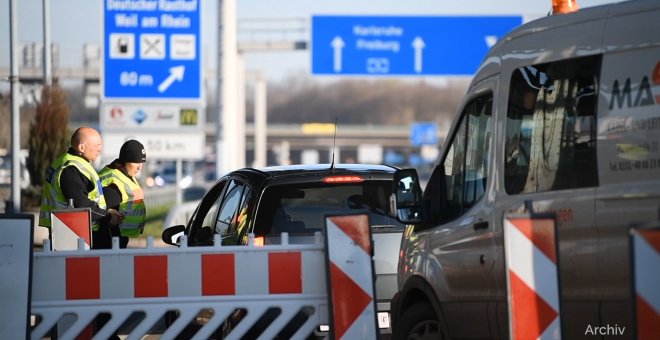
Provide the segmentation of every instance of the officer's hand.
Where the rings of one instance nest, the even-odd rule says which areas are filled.
[[[122,214],[118,211],[114,209],[108,209],[108,211],[111,217],[110,218],[110,224],[113,225],[118,225],[123,222],[124,216],[123,214]]]

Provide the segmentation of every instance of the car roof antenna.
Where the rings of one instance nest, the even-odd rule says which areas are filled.
[[[331,164],[331,168],[334,172],[335,156],[336,141],[337,129],[337,115],[335,118],[334,131],[333,142],[332,155]]]

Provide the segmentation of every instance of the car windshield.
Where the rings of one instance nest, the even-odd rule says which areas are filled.
[[[403,228],[402,224],[388,214],[388,202],[391,191],[391,181],[365,181],[360,183],[340,184],[329,184],[311,183],[279,185],[270,186],[265,190],[260,202],[255,227],[255,234],[278,234],[282,232],[287,232],[293,234],[306,234],[322,230],[325,214],[359,212],[369,212],[370,223],[374,228],[389,229],[399,229]]]

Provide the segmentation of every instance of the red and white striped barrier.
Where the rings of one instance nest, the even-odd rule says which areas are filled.
[[[356,215],[332,216],[326,217],[326,243],[328,258],[328,273],[330,294],[332,334],[335,339],[376,339],[378,332],[375,303],[374,275],[372,259],[373,249],[368,214]]]
[[[32,338],[42,338],[64,314],[76,314],[77,320],[60,338],[74,338],[101,312],[110,312],[113,318],[94,338],[105,338],[117,329],[135,311],[146,312],[146,317],[130,334],[129,338],[143,336],[169,310],[177,310],[181,316],[162,334],[165,339],[174,337],[203,309],[213,309],[214,317],[195,335],[206,339],[237,308],[244,308],[248,312],[228,338],[239,338],[270,307],[281,308],[281,313],[261,335],[267,337],[274,337],[298,311],[305,307],[313,307],[313,313],[295,335],[308,335],[318,324],[329,324],[326,319],[327,297],[322,237],[318,233],[316,244],[302,245],[288,245],[284,234],[282,245],[250,246],[231,246],[164,248],[153,248],[151,239],[146,249],[84,250],[35,253],[33,267],[32,314],[41,316],[41,322],[32,330]]]
[[[561,335],[557,257],[555,218],[539,218],[528,216],[505,216],[504,223],[504,231],[509,309],[510,338],[515,340],[526,339],[560,339]]]
[[[83,238],[85,249],[90,249],[92,240],[91,221],[91,213],[89,208],[74,208],[65,210],[56,210],[51,212],[51,242],[53,250],[74,250],[78,249],[78,240]]]
[[[660,333],[660,229],[632,229],[633,260],[635,303],[637,339],[645,340],[648,339],[658,339]]]

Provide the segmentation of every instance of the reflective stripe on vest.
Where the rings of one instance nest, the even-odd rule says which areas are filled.
[[[146,207],[144,203],[144,194],[142,189],[135,179],[129,177],[119,170],[106,167],[100,173],[101,182],[103,186],[108,186],[114,184],[119,190],[121,194],[121,202],[119,207],[119,211],[126,214],[123,221],[119,226],[122,236],[132,237],[136,237],[141,234],[145,224],[146,211]]]
[[[97,173],[90,163],[78,156],[67,153],[54,160],[48,171],[45,182],[43,192],[40,210],[39,225],[50,228],[51,224],[50,217],[50,213],[54,210],[59,210],[68,208],[68,202],[61,189],[60,177],[64,169],[70,166],[75,166],[81,174],[83,174],[87,179],[95,184],[93,190],[88,193],[88,198],[92,201],[98,204],[100,208],[105,209],[106,206],[102,191],[101,183]],[[95,232],[101,225],[97,222],[91,226]]]

